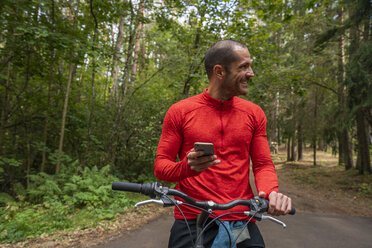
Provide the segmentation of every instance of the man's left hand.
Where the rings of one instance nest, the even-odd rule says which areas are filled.
[[[276,192],[272,191],[268,197],[269,201],[269,207],[268,214],[275,216],[284,215],[288,214],[291,210],[292,207],[291,198],[281,193]],[[266,192],[259,192],[259,197],[260,197],[264,198],[266,194],[264,193]]]

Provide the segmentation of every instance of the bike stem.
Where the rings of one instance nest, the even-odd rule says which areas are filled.
[[[211,210],[207,212],[206,211],[202,211],[197,217],[196,226],[197,234],[196,236],[197,238],[195,246],[197,248],[204,248],[203,241],[203,235],[199,235],[202,233],[203,229],[203,227],[209,217]]]

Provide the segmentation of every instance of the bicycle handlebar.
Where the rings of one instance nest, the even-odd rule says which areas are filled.
[[[153,194],[154,188],[152,184],[141,184],[125,182],[114,181],[112,184],[112,188],[113,190],[126,191],[144,194],[149,196],[153,198],[154,197],[156,197]]]
[[[227,210],[239,205],[247,206],[253,210],[260,210],[260,212],[267,212],[269,205],[267,200],[257,197],[250,199],[239,199],[223,204],[216,203],[212,201],[197,201],[193,199],[186,194],[180,191],[163,186],[159,183],[154,182],[152,183],[141,184],[125,182],[120,182],[116,181],[112,183],[112,189],[115,190],[134,192],[143,194],[154,198],[157,196],[162,197],[160,196],[169,195],[176,196],[181,198],[191,205],[205,209],[216,210]],[[292,211],[288,214],[294,215],[296,211],[292,206]]]

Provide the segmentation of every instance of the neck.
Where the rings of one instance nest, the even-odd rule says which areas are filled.
[[[209,86],[207,91],[210,96],[216,99],[221,100],[229,100],[233,97],[225,94],[224,93],[222,89],[216,86],[216,84],[210,83],[209,82]]]

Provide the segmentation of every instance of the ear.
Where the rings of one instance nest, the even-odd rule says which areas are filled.
[[[219,79],[223,79],[225,77],[226,73],[226,72],[223,66],[221,65],[215,65],[213,69],[213,72],[215,76]]]

